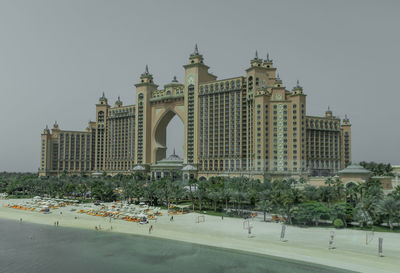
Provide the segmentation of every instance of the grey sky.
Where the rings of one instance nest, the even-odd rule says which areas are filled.
[[[94,119],[95,105],[103,90],[112,106],[119,95],[125,104],[134,104],[135,90],[132,86],[138,79],[147,63],[156,83],[162,86],[176,75],[181,82],[184,72],[183,67],[196,42],[212,72],[220,78],[244,75],[256,48],[263,59],[269,52],[285,85],[291,90],[298,78],[307,96],[307,114],[312,115],[323,115],[329,104],[335,115],[342,117],[347,113],[353,125],[353,161],[370,160],[400,164],[399,119],[400,10],[400,1],[168,1],[90,1],[86,0],[68,1],[32,1],[0,0],[0,129],[0,171],[35,171],[39,165],[40,153],[40,134],[47,123],[50,127],[56,119],[62,129],[84,130],[89,119]],[[170,150],[175,146],[182,155],[183,128],[179,120],[174,120],[167,137]]]

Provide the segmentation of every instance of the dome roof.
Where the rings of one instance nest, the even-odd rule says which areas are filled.
[[[360,165],[358,164],[351,164],[344,169],[338,172],[340,174],[370,174],[371,172]]]
[[[158,162],[182,162],[183,160],[183,159],[179,157],[179,156],[175,154],[175,148],[173,151],[173,154],[172,154],[166,158],[163,159]]]
[[[183,160],[177,155],[173,154],[169,156],[164,160],[171,161],[179,161]]]
[[[283,83],[281,79],[280,78],[279,73],[278,73],[275,79],[274,83],[274,87],[279,87],[277,88],[282,87],[283,87]]]
[[[136,171],[144,171],[145,169],[142,165],[138,165],[134,167],[133,170]]]
[[[198,169],[194,166],[192,165],[187,165],[181,169],[183,170],[181,171],[193,171]]]

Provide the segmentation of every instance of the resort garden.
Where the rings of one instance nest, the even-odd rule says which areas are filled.
[[[324,186],[317,187],[306,184],[305,180],[286,179],[261,181],[240,177],[236,178],[214,177],[208,180],[200,181],[193,179],[186,183],[180,180],[167,177],[157,180],[147,180],[143,174],[93,177],[63,175],[59,177],[38,178],[36,174],[24,174],[0,173],[0,193],[6,193],[9,198],[27,198],[35,196],[42,196],[58,198],[72,198],[87,202],[125,200],[133,203],[146,202],[151,205],[162,206],[166,208],[172,208],[178,205],[197,212],[216,215],[247,218],[253,216],[257,213],[263,217],[264,221],[282,221],[288,224],[303,226],[333,225],[338,228],[347,227],[369,229],[373,226],[380,230],[396,230],[400,221],[400,187],[395,188],[391,193],[385,195],[380,181],[376,179],[370,179],[364,183],[350,183],[345,186],[339,178],[327,178]],[[174,177],[180,177],[178,173]]]

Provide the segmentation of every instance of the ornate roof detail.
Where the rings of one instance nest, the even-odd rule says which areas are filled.
[[[160,162],[175,161],[183,161],[182,157],[181,159],[177,154],[176,156],[175,149],[174,147],[173,154],[164,159],[160,160]]]
[[[182,171],[195,171],[198,169],[194,166],[189,164],[189,165],[184,166],[182,169]]]
[[[102,91],[102,95],[99,100],[101,102],[105,102],[107,105],[107,98],[105,97],[105,93],[103,92]]]
[[[133,170],[136,171],[144,171],[145,169],[142,165],[138,165],[134,167]]]
[[[303,87],[299,85],[299,80],[297,80],[295,88],[294,86],[292,90],[293,91],[296,93],[302,93],[303,89]]]
[[[276,79],[275,80],[275,84],[277,84],[281,85],[282,84],[282,80],[281,80],[278,72]]]
[[[116,102],[115,101],[115,106],[120,107],[123,105],[122,101],[120,100],[120,96],[118,96],[118,98]]]
[[[348,166],[344,169],[338,172],[340,174],[370,174],[371,172],[360,165],[354,163]]]
[[[197,44],[195,44],[194,52],[191,55],[190,53],[189,61],[189,65],[192,64],[198,64],[198,63],[202,64],[203,62],[203,57],[199,52]]]

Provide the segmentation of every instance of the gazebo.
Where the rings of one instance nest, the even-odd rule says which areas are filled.
[[[185,181],[189,181],[188,180],[196,177],[197,169],[195,166],[189,164],[185,166],[182,169],[183,180]]]
[[[179,156],[175,154],[175,150],[174,148],[173,154],[169,156],[168,157],[158,161],[150,166],[151,176],[152,178],[159,179],[163,177],[169,176],[173,174],[175,172],[180,172],[182,169],[183,163],[183,159],[179,157]]]
[[[344,169],[338,172],[338,174],[343,183],[346,184],[352,182],[357,182],[355,183],[364,182],[372,176],[372,172],[366,169],[360,165],[358,164],[351,164]]]

